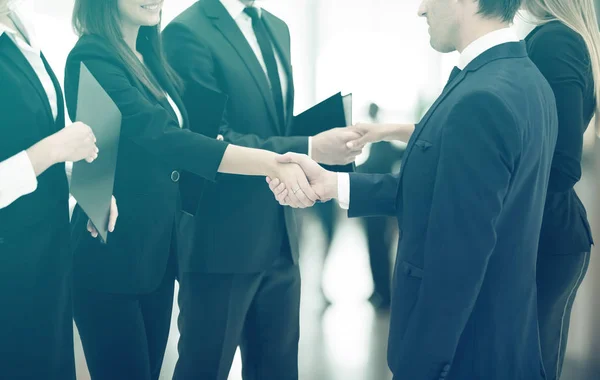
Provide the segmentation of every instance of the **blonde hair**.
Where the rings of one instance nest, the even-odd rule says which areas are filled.
[[[593,0],[524,0],[525,7],[530,14],[534,17],[539,24],[544,24],[553,21],[559,21],[580,35],[586,44],[590,59],[594,83],[594,92],[596,99],[596,116],[600,115],[600,34],[598,20]]]

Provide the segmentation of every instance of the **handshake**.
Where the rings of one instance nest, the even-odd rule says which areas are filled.
[[[324,202],[337,198],[337,174],[323,168],[318,164],[331,165],[343,165],[353,162],[362,151],[365,144],[372,141],[368,131],[361,125],[342,128],[335,128],[316,135],[312,139],[310,156],[296,153],[289,153],[277,156],[276,169],[266,178],[270,188],[278,202],[282,205],[297,208],[304,208],[313,206],[317,201]]]

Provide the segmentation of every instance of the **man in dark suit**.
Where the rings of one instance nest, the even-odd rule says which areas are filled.
[[[180,331],[179,358],[175,372],[175,379],[226,379],[237,347],[241,345],[244,379],[298,379],[297,363],[299,331],[300,276],[298,266],[298,244],[294,210],[282,208],[274,199],[263,177],[220,176],[216,184],[181,184],[196,189],[205,186],[196,217],[196,244],[191,254],[180,257],[179,327]],[[350,163],[360,151],[347,149],[346,142],[357,135],[339,127],[310,138],[306,136],[290,136],[293,118],[294,91],[290,52],[290,36],[287,24],[265,10],[253,5],[253,1],[227,0],[202,0],[191,6],[166,27],[163,36],[168,59],[185,83],[184,104],[191,111],[202,106],[195,95],[200,87],[222,92],[229,97],[220,133],[226,141],[240,145],[283,153],[289,152],[310,153],[317,162],[333,165]],[[195,121],[190,111],[192,129],[203,122],[201,111]]]
[[[397,380],[545,379],[541,361],[536,312],[536,254],[552,155],[557,135],[556,106],[551,88],[528,57],[524,46],[508,27],[520,5],[520,0],[424,0],[418,13],[428,19],[432,47],[441,52],[460,51],[460,59],[441,95],[416,127],[408,145],[400,175],[336,174],[324,170],[304,156],[292,153],[282,158],[286,161],[296,161],[302,164],[316,192],[324,199],[337,197],[341,205],[349,206],[349,216],[393,215],[397,217],[400,229],[399,251],[395,267],[388,355],[389,366]],[[280,202],[285,192],[273,187]]]

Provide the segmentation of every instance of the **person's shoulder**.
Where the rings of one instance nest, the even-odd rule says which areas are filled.
[[[279,27],[284,28],[287,30],[289,29],[287,23],[282,19],[270,12],[264,9],[262,10],[263,14],[264,19],[265,18],[272,24]]]
[[[559,21],[553,21],[539,26],[531,32],[531,35],[526,39],[528,52],[534,61],[541,60],[557,55],[557,53],[564,54],[572,54],[584,58],[587,54],[587,48],[584,40],[581,35],[566,25]]]
[[[203,2],[199,1],[193,4],[184,10],[175,17],[166,25],[165,29],[166,29],[175,25],[184,26],[190,28],[197,27],[205,24],[209,20],[202,8],[203,6]]]
[[[90,59],[108,59],[116,57],[116,51],[104,37],[90,34],[86,34],[81,36],[69,54],[68,60],[78,60],[80,61]]]

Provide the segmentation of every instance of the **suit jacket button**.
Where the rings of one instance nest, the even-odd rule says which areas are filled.
[[[451,367],[450,364],[446,364],[443,368],[443,371],[448,372],[449,372]]]
[[[171,180],[174,182],[178,182],[180,178],[180,173],[177,171],[173,171],[171,174]]]

